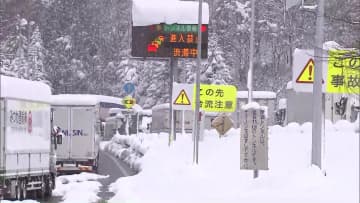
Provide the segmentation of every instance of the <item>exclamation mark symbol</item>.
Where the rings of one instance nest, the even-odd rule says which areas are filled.
[[[312,79],[312,75],[313,65],[309,65],[309,78],[308,78],[311,82]]]
[[[181,103],[184,103],[184,93],[182,91],[181,96]]]

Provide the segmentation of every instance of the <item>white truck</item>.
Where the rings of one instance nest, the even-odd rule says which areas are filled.
[[[26,199],[30,191],[35,195],[50,196],[55,186],[55,178],[56,176],[55,163],[56,158],[51,140],[51,110],[50,101],[51,91],[49,86],[43,83],[31,81],[0,75],[1,90],[0,93],[0,199]]]
[[[54,117],[54,125],[60,127],[63,136],[57,147],[57,172],[61,174],[66,174],[75,173],[83,171],[96,171],[98,166],[99,150],[99,143],[102,139],[104,135],[104,122],[110,108],[125,108],[122,104],[122,99],[120,98],[97,95],[69,94],[64,94],[60,95],[52,95],[52,109]]]

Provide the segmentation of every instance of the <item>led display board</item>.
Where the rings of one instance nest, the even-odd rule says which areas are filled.
[[[132,26],[132,49],[131,53],[133,57],[163,57],[186,58],[197,58],[197,45],[198,37],[197,33],[198,29],[198,24],[155,24],[157,25],[141,26]],[[201,27],[202,36],[201,53],[201,58],[207,58],[208,40],[208,25],[203,24]]]

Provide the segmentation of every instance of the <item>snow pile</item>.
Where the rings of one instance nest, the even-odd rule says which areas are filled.
[[[149,134],[139,133],[139,137],[134,135],[130,136],[115,134],[111,141],[105,145],[105,149],[113,154],[118,158],[130,165],[130,167],[140,172],[141,168],[140,161],[143,156],[148,150],[158,135],[156,134]]]
[[[292,123],[285,127],[273,126],[269,128],[269,171],[260,171],[260,177],[253,180],[253,171],[240,170],[240,129],[231,129],[226,137],[220,138],[212,131],[206,131],[204,141],[200,143],[199,152],[199,165],[193,165],[192,160],[192,153],[193,147],[191,135],[177,136],[177,141],[169,148],[167,144],[168,139],[167,134],[158,134],[157,142],[153,142],[149,149],[141,160],[142,170],[138,175],[119,179],[110,186],[110,190],[117,194],[108,202],[166,203],[200,202],[209,203],[221,202],[232,203],[244,202],[253,203],[261,203],[265,202],[276,203],[317,203],[321,202],[334,203],[342,202],[353,203],[359,202],[359,135],[355,133],[355,126],[345,120],[332,125],[328,120],[326,126],[326,157],[325,162],[326,176],[316,167],[311,165],[311,123],[302,124]],[[148,137],[144,136],[145,142]]]
[[[101,183],[96,180],[107,178],[109,177],[90,173],[82,173],[80,174],[60,176],[56,178],[56,187],[53,191],[53,196],[62,196],[62,203],[69,203],[80,202],[84,203],[91,202],[96,202],[101,199],[96,195],[100,191]]]

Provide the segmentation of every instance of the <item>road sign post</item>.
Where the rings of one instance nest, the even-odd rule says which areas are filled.
[[[322,92],[322,82],[323,78],[322,73],[323,67],[322,63],[323,49],[323,31],[324,9],[324,0],[319,0],[319,4],[317,12],[316,31],[315,42],[316,40],[315,55],[315,72],[313,90],[313,110],[312,133],[312,152],[311,163],[318,166],[325,174],[325,169],[323,160],[324,160],[325,145],[324,144],[325,140],[324,127],[325,123],[324,118],[324,96]]]
[[[196,92],[195,101],[195,116],[194,120],[195,122],[194,151],[195,155],[194,158],[196,159],[192,160],[197,164],[198,164],[199,144],[199,131],[200,123],[199,119],[200,99],[200,77],[201,61],[201,57],[202,49],[201,51],[202,35],[201,29],[202,21],[202,0],[199,0],[198,17],[198,34],[197,53],[198,51],[197,59],[196,80],[196,89],[195,87]]]
[[[170,147],[172,140],[173,136],[176,136],[173,134],[175,130],[173,129],[175,128],[173,120],[174,120],[174,115],[172,99],[173,101],[173,95],[172,95],[174,80],[174,76],[173,71],[174,73],[174,66],[173,59],[171,56],[169,60],[170,68],[170,93],[169,112],[170,117],[169,120],[169,139],[168,144]]]

